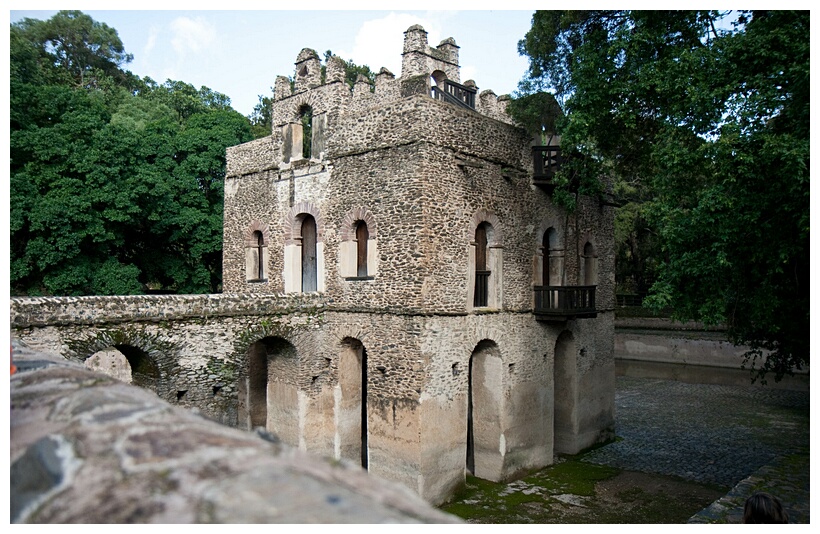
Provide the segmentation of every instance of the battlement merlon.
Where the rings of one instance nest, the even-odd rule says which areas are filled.
[[[313,131],[322,132],[328,125],[328,115],[334,114],[340,117],[350,114],[361,115],[372,108],[382,107],[413,95],[425,93],[428,97],[432,96],[433,84],[443,87],[445,79],[460,84],[458,45],[453,38],[447,38],[434,48],[427,46],[427,33],[420,25],[413,25],[405,33],[402,74],[398,79],[387,69],[381,68],[377,75],[373,91],[367,90],[370,85],[361,79],[351,89],[345,81],[345,62],[335,55],[328,59],[323,80],[321,60],[314,49],[302,48],[296,59],[294,81],[285,76],[276,76],[271,114],[272,133],[269,137],[229,148],[227,152],[227,175],[235,177],[250,173],[276,169],[302,157],[299,150],[303,130],[301,124],[303,113],[309,109],[316,127]],[[473,110],[483,116],[508,124],[515,124],[507,113],[508,95],[497,96],[492,90],[484,90],[478,95]],[[321,159],[322,145],[316,144],[316,154],[310,157]],[[476,90],[475,82],[468,80],[463,86]]]
[[[412,25],[405,33],[405,38],[402,56],[402,78],[407,78],[419,75],[430,75],[437,71],[443,72],[449,80],[460,83],[459,48],[453,38],[448,38],[444,40],[435,48],[428,46],[427,33],[420,25]]]

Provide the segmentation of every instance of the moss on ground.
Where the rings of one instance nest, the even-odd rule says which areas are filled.
[[[449,504],[442,506],[442,510],[460,517],[469,523],[492,524],[531,523],[647,523],[662,524],[683,523],[726,491],[668,477],[638,474],[642,477],[652,477],[653,485],[665,489],[652,490],[622,481],[629,477],[629,473],[613,467],[587,463],[579,456],[559,458],[559,462],[519,480],[508,483],[496,483],[468,476],[465,487]]]

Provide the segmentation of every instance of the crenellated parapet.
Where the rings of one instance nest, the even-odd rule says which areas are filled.
[[[427,32],[419,25],[413,25],[406,31],[402,57],[402,77],[405,78],[423,74],[428,76],[437,71],[443,72],[447,78],[460,84],[460,72],[458,52],[458,47],[453,38],[447,38],[434,48],[428,45]]]

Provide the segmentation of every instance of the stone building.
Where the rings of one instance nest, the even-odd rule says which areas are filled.
[[[506,114],[506,98],[460,80],[458,47],[452,37],[431,48],[424,28],[415,25],[406,30],[401,76],[381,68],[373,87],[362,77],[352,89],[344,82],[344,63],[332,56],[324,67],[315,51],[305,48],[297,55],[294,81],[280,75],[275,81],[271,136],[230,148],[225,182],[223,292],[253,298],[282,294],[308,294],[322,305],[314,323],[292,329],[271,309],[270,327],[247,341],[247,356],[238,369],[237,424],[241,427],[265,426],[285,442],[314,453],[357,461],[372,473],[407,484],[430,502],[441,503],[464,483],[466,471],[497,482],[552,463],[554,453],[573,453],[614,436],[614,251],[613,208],[593,198],[579,197],[578,209],[570,214],[552,202],[549,182],[558,148],[540,146]]]

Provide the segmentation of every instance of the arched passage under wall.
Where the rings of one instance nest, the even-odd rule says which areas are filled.
[[[127,363],[127,367],[130,368],[130,383],[150,390],[160,395],[160,384],[161,374],[156,361],[143,350],[137,347],[127,344],[115,344],[91,355],[85,362],[87,366],[91,367],[103,357],[119,361],[121,366],[123,357]],[[118,352],[122,356],[116,356]],[[108,350],[108,354],[99,354],[107,352]]]
[[[337,409],[337,448],[339,457],[359,463],[367,470],[369,461],[368,450],[367,397],[367,353],[365,347],[358,339],[347,337],[342,341],[338,366],[339,380],[338,378],[339,398]]]
[[[466,455],[466,469],[477,477],[498,482],[502,477],[503,459],[502,447],[501,414],[503,396],[502,381],[502,362],[500,350],[495,342],[490,340],[482,340],[475,348],[470,358],[468,377],[467,440]]]
[[[245,422],[244,426],[249,429],[263,427],[289,445],[297,446],[299,439],[299,423],[297,373],[297,353],[295,347],[285,339],[278,337],[265,337],[249,346],[245,366],[238,385],[239,409],[240,420]]]
[[[131,367],[125,355],[114,346],[110,346],[91,355],[84,363],[87,368],[106,375],[126,383],[132,383],[132,372]]]
[[[571,332],[565,331],[558,336],[555,347],[554,370],[554,421],[553,430],[554,452],[572,454],[578,451],[574,450],[575,437],[577,433],[577,405],[578,401],[577,382],[577,345]]]

